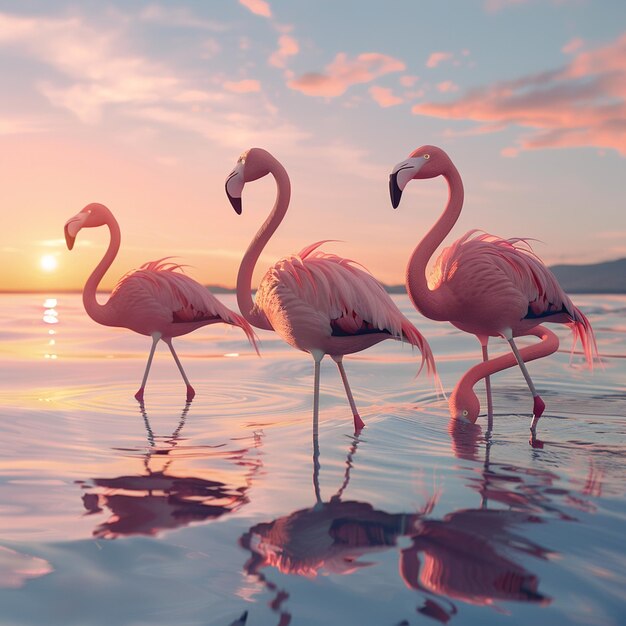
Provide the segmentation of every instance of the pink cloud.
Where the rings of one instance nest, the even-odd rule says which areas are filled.
[[[373,85],[368,90],[374,101],[383,108],[394,106],[402,103],[404,101],[401,97],[394,96],[391,89]]]
[[[453,58],[453,54],[450,52],[434,52],[430,54],[430,55],[425,65],[430,68],[435,68],[441,63],[445,61],[449,60]]]
[[[100,121],[103,108],[107,105],[123,105],[131,103],[148,103],[171,97],[181,89],[181,80],[168,68],[132,53],[121,39],[119,34],[92,27],[78,18],[36,18],[16,16],[0,13],[0,46],[15,46],[24,54],[46,63],[65,76],[63,83],[52,80],[43,81],[36,86],[52,104],[69,109],[84,122],[92,123]]]
[[[420,78],[418,76],[410,75],[405,75],[400,77],[399,81],[401,85],[408,88],[414,86]]]
[[[380,53],[364,53],[359,55],[351,61],[345,53],[338,53],[335,58],[325,69],[325,73],[307,73],[295,79],[288,81],[288,86],[305,94],[311,96],[336,97],[342,95],[351,85],[369,82],[382,75],[405,70],[405,65],[402,61]]]
[[[575,52],[581,48],[584,44],[584,40],[580,38],[574,38],[562,47],[562,52],[566,54],[571,54]]]
[[[289,35],[284,34],[279,37],[278,43],[280,47],[269,57],[269,64],[275,67],[284,68],[287,63],[287,59],[291,56],[298,54],[299,50],[299,45],[296,39]]]
[[[270,18],[272,15],[270,5],[264,0],[239,0],[240,4],[247,8],[253,13],[260,16]]]
[[[437,84],[437,88],[439,92],[445,93],[458,91],[459,87],[453,81],[447,80]]]
[[[259,92],[261,88],[259,81],[250,79],[245,79],[238,81],[226,81],[223,85],[224,89],[231,92],[236,93],[244,93]]]
[[[50,130],[41,120],[18,117],[13,117],[9,118],[0,116],[0,136],[5,135],[31,133],[35,133]]]
[[[508,158],[512,158],[516,157],[519,153],[519,149],[514,147],[506,147],[501,150],[501,155]]]
[[[534,130],[532,134],[522,136],[518,141],[519,149],[530,149],[585,146],[615,149],[626,157],[626,33],[613,42],[594,50],[579,53],[563,68],[471,90],[456,100],[444,103],[428,102],[415,105],[412,109],[413,113],[446,119],[469,120],[482,123],[521,127]]]

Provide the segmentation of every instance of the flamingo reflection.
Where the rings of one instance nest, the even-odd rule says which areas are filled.
[[[492,462],[490,458],[492,443],[490,430],[483,435],[481,427],[477,424],[450,423],[448,429],[452,443],[452,450],[457,458],[479,462],[483,456],[483,465],[473,465],[467,486],[480,495],[482,508],[486,508],[489,502],[496,502],[511,509],[538,515],[550,515],[564,521],[572,521],[576,519],[574,510],[593,512],[596,507],[588,497],[602,494],[602,484],[603,472],[597,468],[591,455],[586,479],[580,479],[580,484],[576,490],[563,488],[559,474],[536,465],[528,467],[518,466],[511,463]]]
[[[240,485],[189,475],[174,474],[171,467],[176,458],[175,451],[191,405],[188,401],[182,411],[177,427],[170,437],[164,439],[165,447],[158,447],[145,407],[141,404],[141,411],[146,429],[149,448],[143,459],[144,470],[141,474],[91,479],[94,491],[83,494],[83,502],[88,514],[100,513],[107,508],[112,515],[94,529],[93,536],[110,539],[128,535],[152,535],[192,523],[211,521],[238,510],[248,502],[248,491],[254,475],[261,465],[259,459],[247,459],[248,448],[224,451],[218,445],[209,451],[210,456],[226,459],[245,469],[245,474],[234,479]],[[260,436],[255,435],[254,447],[260,446]],[[152,467],[157,463],[161,464],[159,470]]]
[[[270,522],[257,524],[240,538],[240,545],[251,552],[251,556],[244,566],[244,571],[249,575],[253,576],[275,595],[269,606],[280,614],[278,626],[286,626],[291,623],[291,615],[281,607],[290,595],[284,590],[280,590],[261,570],[269,565],[283,573],[309,577],[314,577],[322,571],[341,575],[350,574],[373,563],[358,560],[365,554],[394,547],[398,537],[408,534],[421,516],[431,511],[435,501],[431,499],[420,514],[390,514],[376,509],[367,502],[340,500],[349,483],[353,460],[360,440],[358,435],[354,436],[346,461],[346,468],[342,485],[328,501],[322,501],[319,479],[319,449],[317,433],[314,431],[313,480],[316,502],[312,507],[299,510]]]
[[[519,562],[519,554],[545,560],[551,552],[525,537],[527,525],[542,522],[534,511],[488,510],[488,498],[482,499],[480,508],[459,510],[446,515],[441,519],[431,518],[439,496],[432,495],[420,511],[395,514],[376,509],[368,502],[340,499],[348,485],[359,440],[356,436],[347,457],[344,480],[339,490],[327,502],[321,499],[319,483],[319,451],[314,438],[313,480],[317,502],[311,507],[299,510],[270,522],[258,523],[240,538],[240,544],[252,554],[244,566],[246,573],[254,576],[277,596],[271,604],[281,615],[281,626],[289,623],[290,615],[280,608],[289,595],[276,587],[262,570],[271,567],[285,574],[313,577],[322,572],[345,576],[375,563],[362,560],[366,554],[396,548],[400,537],[410,541],[410,546],[399,551],[399,571],[403,582],[424,596],[418,612],[445,624],[458,612],[455,600],[470,604],[494,605],[502,601],[532,602],[541,605],[549,604],[550,598],[540,591],[538,577]],[[487,457],[484,472],[490,469]]]
[[[302,509],[268,523],[260,523],[252,527],[241,539],[241,544],[252,552],[252,557],[245,566],[248,573],[256,573],[262,567],[273,566],[283,573],[314,577],[322,570],[338,574],[349,574],[372,563],[358,561],[364,554],[396,546],[397,537],[408,534],[422,516],[431,511],[434,504],[433,497],[419,514],[391,514],[375,509],[370,503],[352,500],[342,501],[341,495],[349,483],[353,457],[359,444],[359,436],[355,436],[346,460],[346,470],[343,484],[327,503],[321,500],[319,485],[319,449],[315,446],[313,479],[316,495],[316,504],[310,508]]]
[[[479,509],[468,509],[448,514],[440,520],[423,520],[417,533],[413,535],[411,546],[400,552],[400,573],[406,585],[413,589],[446,598],[447,607],[430,597],[418,611],[445,623],[458,611],[451,599],[477,605],[493,605],[500,601],[534,602],[547,605],[551,599],[538,591],[539,579],[514,559],[514,552],[521,552],[544,559],[550,554],[548,550],[526,538],[523,533],[523,525],[539,521],[534,516],[514,511]]]

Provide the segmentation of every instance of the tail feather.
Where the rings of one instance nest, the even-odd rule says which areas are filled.
[[[589,369],[593,369],[594,365],[594,359],[599,357],[598,347],[593,329],[587,317],[575,306],[573,313],[574,313],[572,321],[568,325],[572,331],[573,337],[572,354],[579,340],[580,340]]]
[[[224,319],[225,323],[241,328],[244,332],[251,345],[253,346],[258,356],[261,356],[258,346],[258,338],[251,326],[242,316],[233,311],[229,311],[229,317],[232,319]]]
[[[418,374],[423,370],[426,365],[427,374],[437,378],[436,365],[432,351],[428,342],[422,334],[418,331],[416,327],[405,318],[402,324],[402,339],[406,341],[420,350],[422,359]]]

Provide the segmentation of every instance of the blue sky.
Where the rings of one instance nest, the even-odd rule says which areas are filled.
[[[590,262],[626,256],[626,218],[623,183],[626,151],[626,3],[615,1],[565,0],[469,0],[445,2],[392,1],[388,2],[224,0],[212,2],[0,2],[0,138],[3,174],[0,288],[79,286],[107,243],[105,233],[89,232],[70,255],[60,237],[64,221],[90,201],[105,202],[120,220],[124,243],[110,281],[146,260],[174,253],[193,266],[193,275],[204,282],[233,284],[239,258],[273,202],[274,188],[268,179],[246,189],[244,217],[233,215],[223,194],[223,181],[241,151],[256,145],[270,150],[289,170],[294,191],[289,213],[261,260],[265,265],[320,238],[342,240],[326,249],[359,260],[384,282],[401,283],[408,255],[446,204],[446,185],[440,180],[411,185],[400,209],[392,211],[387,196],[388,172],[414,148],[427,143],[444,147],[459,168],[467,190],[463,213],[448,242],[474,227],[506,237],[521,236],[539,239],[535,250],[548,262]],[[37,264],[44,253],[58,259],[56,272],[42,272]]]

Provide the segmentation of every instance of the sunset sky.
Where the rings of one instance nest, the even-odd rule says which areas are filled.
[[[398,210],[391,209],[386,181],[393,166],[422,143],[442,146],[460,169],[466,189],[464,212],[447,242],[476,227],[505,237],[520,236],[538,239],[535,249],[547,263],[600,261],[626,256],[626,4],[623,0],[486,0],[365,2],[353,0],[228,0],[169,2],[128,2],[0,1],[0,290],[40,289],[46,291],[81,287],[109,243],[106,228],[82,231],[72,252],[65,249],[63,223],[91,201],[104,202],[117,217],[122,231],[122,248],[103,285],[110,288],[124,272],[152,259],[175,254],[200,282],[233,286],[241,256],[274,202],[274,184],[268,178],[245,187],[243,216],[235,215],[224,193],[224,180],[241,152],[253,146],[264,147],[282,161],[291,176],[293,192],[289,213],[261,259],[258,275],[274,260],[320,239],[340,239],[324,249],[360,261],[385,283],[401,283],[409,254],[443,208],[448,195],[442,178],[410,185]]]

